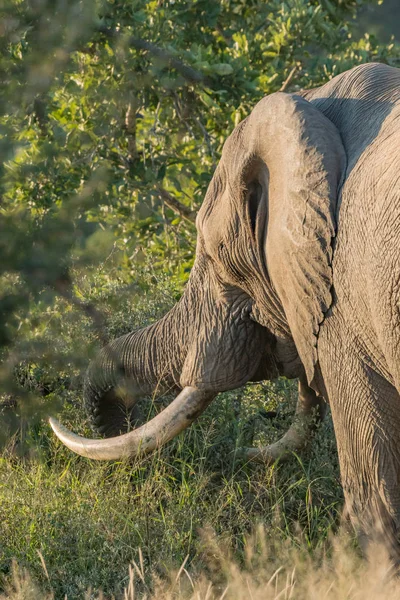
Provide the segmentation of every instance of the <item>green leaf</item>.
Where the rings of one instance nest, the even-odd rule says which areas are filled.
[[[218,63],[210,66],[210,71],[211,71],[221,76],[225,76],[230,75],[234,72],[232,65],[225,63]]]

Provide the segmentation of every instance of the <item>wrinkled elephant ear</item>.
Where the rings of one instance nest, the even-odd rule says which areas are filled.
[[[246,153],[252,158],[258,170],[263,169],[268,172],[268,211],[267,232],[264,243],[268,274],[283,306],[290,330],[306,372],[308,383],[313,385],[317,360],[317,338],[320,324],[331,304],[332,268],[332,245],[336,227],[335,216],[341,183],[345,173],[346,157],[340,135],[334,124],[309,102],[298,96],[276,93],[260,101],[246,121],[242,139]],[[260,180],[260,174],[256,172],[254,176]]]

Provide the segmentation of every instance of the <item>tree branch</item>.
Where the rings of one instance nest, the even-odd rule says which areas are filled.
[[[292,68],[288,76],[284,82],[279,90],[281,92],[285,92],[291,83],[297,70],[297,66],[296,66]]]
[[[177,71],[188,81],[192,83],[203,83],[210,84],[210,80],[200,72],[182,62],[166,50],[161,48],[150,42],[141,39],[133,38],[128,39],[128,44],[139,50],[144,50],[149,52],[154,56],[158,58],[169,66]]]
[[[33,112],[34,118],[37,123],[39,127],[40,131],[42,137],[46,137],[48,133],[48,119],[46,111],[46,106],[43,98],[35,97],[33,104]]]
[[[196,211],[191,210],[173,197],[168,191],[160,187],[155,188],[159,194],[166,205],[184,219],[192,224],[196,223],[195,222],[196,216]]]
[[[211,79],[206,76],[202,73],[175,57],[172,53],[165,49],[160,47],[153,43],[139,38],[132,37],[127,40],[128,45],[133,47],[139,50],[143,50],[148,52],[160,60],[168,66],[174,69],[184,77],[189,82],[195,84],[201,83],[207,86],[211,86]],[[105,28],[100,28],[98,31],[110,39],[116,39],[120,34],[113,30]]]
[[[137,103],[136,98],[134,94],[132,94],[131,99],[128,105],[127,110],[125,114],[125,126],[128,138],[128,144],[129,160],[133,161],[137,158],[136,135],[136,123]]]

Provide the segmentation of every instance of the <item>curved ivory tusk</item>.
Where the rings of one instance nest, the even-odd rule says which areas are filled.
[[[317,423],[321,421],[324,417],[326,412],[326,404],[323,398],[315,393],[308,385],[304,377],[299,379],[299,392],[296,410],[295,421],[284,435],[274,443],[264,447],[256,448],[243,448],[240,453],[245,459],[258,462],[262,462],[266,464],[271,464],[277,460],[302,449],[309,441]]]
[[[71,432],[61,425],[57,420],[50,418],[50,424],[57,437],[72,451],[82,456],[97,460],[113,460],[131,457],[150,452],[166,443],[187,427],[205,410],[216,394],[211,394],[192,387],[185,387],[169,406],[150,421],[137,429],[123,435],[106,439],[90,439],[79,436]]]
[[[308,436],[304,435],[305,431],[300,431],[299,424],[294,424],[289,429],[280,439],[270,445],[258,448],[243,448],[241,454],[244,458],[251,461],[260,462],[267,464],[273,464],[275,461],[288,455],[292,452],[300,450],[305,446]]]

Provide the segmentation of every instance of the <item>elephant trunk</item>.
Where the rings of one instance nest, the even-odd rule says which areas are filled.
[[[121,336],[105,347],[94,362],[89,366],[84,385],[84,401],[94,426],[99,432],[109,437],[126,432],[129,426],[141,419],[137,403],[139,399],[145,395],[179,389],[179,380],[182,366],[184,351],[183,343],[184,335],[178,341],[176,334],[177,326],[181,321],[181,315],[184,308],[181,301],[159,321],[152,325],[134,332]]]
[[[150,421],[128,433],[120,434],[126,427],[127,414],[139,396],[150,393],[157,389],[181,389],[179,382],[187,349],[187,327],[183,326],[187,319],[187,296],[184,295],[178,304],[163,318],[153,325],[138,331],[122,336],[104,348],[97,359],[89,368],[85,382],[84,393],[85,402],[94,419],[96,428],[111,438],[96,440],[83,438],[67,430],[54,419],[50,419],[50,423],[56,435],[71,450],[83,456],[98,460],[112,460],[133,457],[139,454],[150,452],[164,444],[190,425],[205,409],[215,396],[217,392],[206,391],[187,385],[168,406]]]

